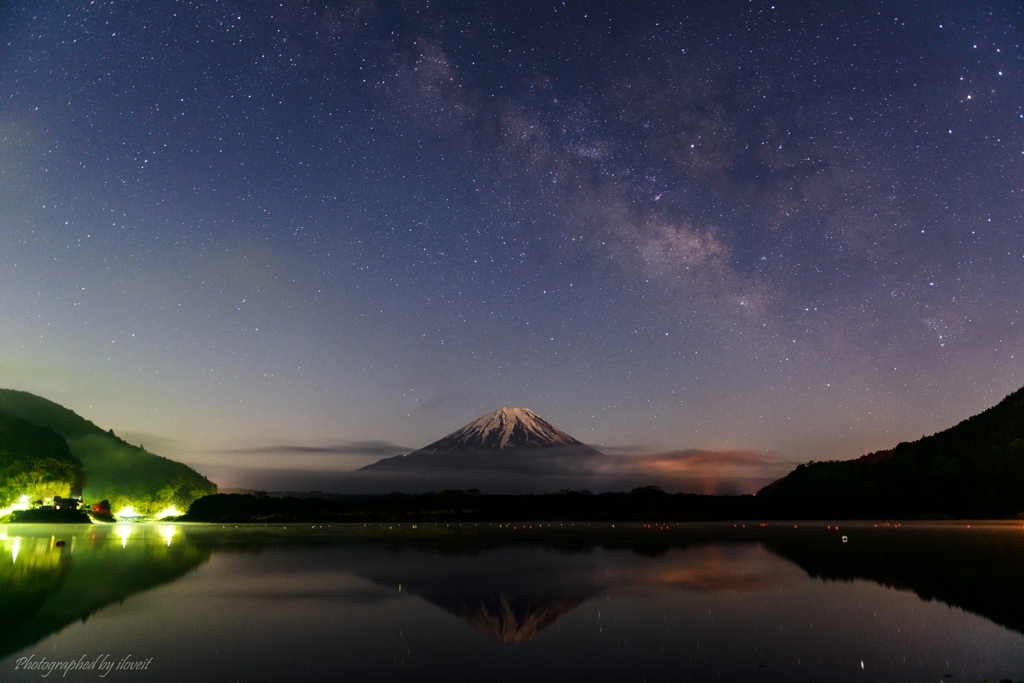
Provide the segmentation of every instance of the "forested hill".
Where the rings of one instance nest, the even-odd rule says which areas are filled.
[[[53,432],[63,437],[71,454],[80,461],[85,475],[84,499],[88,502],[107,499],[115,510],[131,505],[138,513],[154,514],[171,505],[185,510],[196,498],[216,492],[216,486],[202,475],[186,465],[151,453],[116,436],[112,430],[106,431],[59,404],[26,392],[0,388],[0,416],[19,419]]]
[[[20,501],[22,495],[34,500],[47,497],[64,496],[81,491],[84,484],[84,472],[82,464],[70,451],[64,438],[50,429],[39,427],[19,418],[0,412],[0,508],[5,508]]]
[[[852,461],[814,462],[799,466],[792,473],[762,489],[757,495],[760,509],[773,516],[852,518],[879,517],[1015,517],[1024,513],[1024,388],[1008,396],[997,405],[946,430],[911,443],[900,443],[891,453]]]

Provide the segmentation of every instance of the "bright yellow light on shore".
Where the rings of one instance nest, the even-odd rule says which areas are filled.
[[[128,524],[117,524],[115,527],[115,534],[121,539],[123,548],[126,548],[126,543],[132,532],[132,527]]]
[[[156,516],[157,519],[162,519],[168,517],[176,517],[182,514],[176,507],[172,505],[159,512]]]
[[[177,533],[177,527],[170,525],[162,525],[159,530],[160,535],[165,538],[168,546],[170,546],[172,537]]]
[[[132,506],[126,506],[116,513],[115,517],[122,518],[135,518],[143,516],[136,512]]]
[[[16,511],[29,510],[30,495],[21,495],[18,502],[11,505],[5,508],[0,508],[0,517],[8,515]]]

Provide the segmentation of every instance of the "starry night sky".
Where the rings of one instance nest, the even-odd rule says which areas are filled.
[[[39,393],[152,450],[193,464],[223,485],[263,484],[274,470],[347,469],[419,447],[502,405],[528,407],[568,433],[611,453],[743,448],[795,461],[853,457],[950,426],[1024,385],[1024,11],[1020,2],[833,2],[533,3],[260,1],[8,2],[0,12],[0,385]]]

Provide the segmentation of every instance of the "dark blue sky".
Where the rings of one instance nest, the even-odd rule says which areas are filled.
[[[751,449],[799,460],[850,457],[941,429],[994,403],[1024,383],[1024,86],[1020,2],[857,3],[682,3],[156,2],[14,2],[3,7],[0,28],[0,385],[41,393],[162,453],[188,461],[230,486],[245,468],[347,468],[424,444],[501,405],[527,406],[572,435],[609,450]]]

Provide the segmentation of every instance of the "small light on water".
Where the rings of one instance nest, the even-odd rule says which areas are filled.
[[[132,535],[132,528],[129,524],[121,523],[116,525],[115,526],[115,533],[122,541],[122,547],[125,548],[127,539]]]
[[[177,530],[175,526],[171,525],[164,525],[160,527],[159,532],[161,536],[165,538],[168,546],[170,546],[172,537],[176,534]]]

